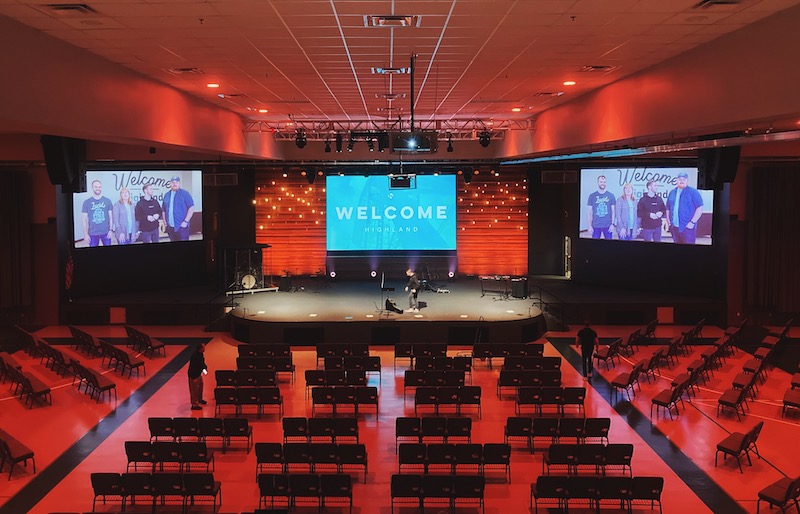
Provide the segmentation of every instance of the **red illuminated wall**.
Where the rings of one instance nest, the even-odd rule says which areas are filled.
[[[462,177],[457,180],[457,238],[458,272],[462,275],[500,274],[527,275],[528,195],[526,175],[524,171],[501,171],[496,174],[488,169],[472,176],[471,184],[466,184]],[[326,245],[325,200],[324,177],[317,177],[312,185],[298,170],[286,173],[265,171],[256,173],[256,242],[270,244],[271,248],[265,250],[263,259],[265,276],[283,274],[287,271],[295,275],[312,274],[325,269]]]

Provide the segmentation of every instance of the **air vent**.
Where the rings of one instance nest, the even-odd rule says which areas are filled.
[[[702,0],[694,6],[695,9],[702,8],[709,8],[714,6],[737,5],[743,3],[743,0]]]
[[[407,96],[406,93],[383,93],[381,94],[376,94],[375,96],[376,98],[380,98],[388,100],[396,100],[401,98],[405,98]]]
[[[188,74],[204,74],[204,71],[199,68],[195,67],[181,67],[177,68],[170,68],[168,71],[169,73],[177,75]]]
[[[372,74],[406,74],[410,73],[410,68],[400,67],[402,68],[386,67],[388,68],[380,67],[372,67],[371,70]]]
[[[535,93],[534,97],[556,97],[561,96],[565,93],[563,91],[560,91],[556,92],[539,92]]]
[[[386,107],[379,107],[378,106],[377,111],[382,112],[402,112],[404,108],[400,107],[388,106]]]
[[[210,187],[217,187],[238,186],[238,174],[234,173],[216,173],[214,174],[207,174],[203,176],[203,185]]]
[[[86,4],[80,4],[67,3],[63,4],[45,4],[43,7],[59,16],[86,15],[91,15],[98,14],[98,11]]]
[[[219,93],[217,96],[222,99],[245,98],[244,97],[248,96],[242,93],[233,93],[229,94],[223,93]]]
[[[421,22],[421,16],[413,15],[364,15],[364,26],[367,27],[393,28],[412,27],[419,27]]]
[[[543,170],[541,173],[541,183],[550,184],[558,184],[577,183],[577,171],[549,171]]]
[[[578,71],[583,72],[609,72],[614,70],[617,66],[605,65],[585,65]]]

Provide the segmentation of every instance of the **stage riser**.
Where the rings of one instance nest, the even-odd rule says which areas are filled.
[[[60,315],[60,324],[87,325],[103,325],[124,323],[136,325],[206,325],[224,316],[224,305],[216,304],[174,304],[101,305],[79,304],[62,305]],[[124,312],[124,319],[115,318],[112,309],[116,309],[116,317]]]
[[[411,255],[402,257],[388,256],[360,256],[356,257],[330,256],[326,258],[327,273],[336,272],[335,280],[370,280],[372,271],[376,271],[376,279],[380,281],[381,273],[385,274],[385,280],[390,281],[405,280],[405,271],[412,267],[423,278],[427,278],[429,272],[432,280],[446,281],[450,272],[457,273],[457,259],[456,255],[440,256],[415,256]]]
[[[393,345],[399,343],[445,343],[453,345],[471,345],[476,342],[501,343],[525,343],[537,340],[547,330],[542,316],[519,321],[477,323],[473,322],[410,322],[380,321],[341,323],[302,323],[254,322],[231,317],[231,334],[237,341],[253,344],[289,344],[299,346],[312,346],[319,344],[367,343],[375,345]]]

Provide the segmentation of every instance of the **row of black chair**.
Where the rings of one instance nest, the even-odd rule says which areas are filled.
[[[601,477],[551,476],[541,475],[531,487],[530,507],[534,507],[537,514],[539,502],[546,503],[555,501],[559,509],[566,512],[571,502],[587,502],[590,509],[595,508],[599,511],[601,502],[606,501],[623,504],[627,511],[631,513],[633,501],[649,501],[652,509],[657,502],[662,513],[661,498],[664,482],[663,477]]]
[[[471,444],[472,419],[468,417],[400,417],[396,418],[396,452],[399,441],[411,441],[422,444],[427,439],[435,439],[444,443],[456,440],[462,440]]]
[[[510,445],[503,443],[492,443],[480,444],[464,443],[460,444],[442,443],[425,444],[421,443],[401,443],[398,449],[398,473],[402,473],[404,469],[410,468],[426,474],[438,472],[443,472],[454,475],[460,471],[475,472],[480,475],[484,475],[487,469],[496,468],[501,468],[509,483],[511,483],[510,455],[511,451]]]
[[[98,404],[103,395],[107,392],[110,400],[113,391],[115,403],[117,399],[116,384],[104,375],[92,369],[86,367],[81,364],[77,360],[70,358],[70,365],[73,375],[73,386],[77,381],[77,387],[80,392],[82,384],[84,387],[84,392],[90,395],[90,398],[95,398]]]
[[[415,359],[419,357],[445,357],[447,354],[447,344],[435,343],[421,343],[415,344],[399,343],[394,345],[394,366],[398,359],[408,359],[410,367],[414,368]]]
[[[525,344],[519,343],[503,343],[499,344],[493,343],[478,343],[473,346],[472,355],[473,359],[485,360],[491,369],[493,365],[493,359],[497,358],[520,357],[542,357],[544,352],[544,345],[541,343],[529,343]]]
[[[548,445],[558,442],[563,439],[575,439],[577,443],[586,442],[590,439],[596,439],[607,444],[611,418],[596,418],[550,417],[546,418],[514,417],[508,417],[504,430],[505,443],[509,443],[514,439],[525,441],[529,451],[534,452],[536,438],[544,438],[548,440]]]
[[[238,357],[287,357],[292,355],[290,344],[271,344],[239,344],[237,347]]]
[[[215,370],[216,387],[273,387],[278,385],[277,372],[273,370],[253,370],[248,369],[244,370]]]
[[[141,367],[141,373],[146,375],[145,362],[141,359],[121,348],[115,346],[104,339],[100,339],[99,344],[102,354],[101,365],[108,359],[108,365],[109,370],[113,366],[115,371],[121,368],[123,375],[127,368],[130,378],[134,369],[135,369],[139,375]]]
[[[282,422],[284,444],[290,441],[313,442],[322,439],[335,443],[344,440],[354,440],[358,444],[359,438],[358,419],[349,417],[337,418],[315,418],[293,417],[283,417]]]
[[[341,358],[346,357],[369,357],[369,344],[318,344],[316,347],[317,363],[319,364],[320,360],[330,357],[337,357]]]
[[[515,407],[516,413],[521,414],[523,407],[533,407],[535,413],[542,414],[544,407],[554,407],[557,414],[564,414],[567,406],[577,406],[579,411],[584,409],[586,391],[586,387],[519,387]]]
[[[444,505],[452,512],[461,504],[475,504],[480,508],[481,512],[485,512],[484,498],[485,488],[485,476],[457,475],[452,476],[434,475],[404,475],[398,474],[391,477],[391,511],[393,514],[395,504],[410,504],[418,507],[422,513],[426,506],[433,504],[440,508]]]
[[[564,469],[568,475],[577,475],[581,468],[588,467],[593,475],[606,475],[608,469],[612,467],[620,467],[623,475],[626,471],[632,476],[631,464],[633,453],[633,445],[628,443],[596,444],[591,443],[577,444],[551,444],[543,458],[542,465],[542,473],[551,474],[551,468]]]
[[[472,367],[472,358],[468,356],[456,356],[452,357],[444,356],[419,356],[415,358],[413,369],[421,371],[447,371],[451,370],[462,371],[471,375]]]
[[[285,503],[288,509],[294,508],[298,502],[312,500],[316,505],[321,512],[329,504],[341,499],[347,502],[351,514],[353,505],[352,492],[352,476],[343,474],[259,474],[257,478],[259,490],[259,508],[266,507],[269,500],[270,508],[274,508],[276,502]]]
[[[255,444],[256,462],[256,475],[273,467],[277,467],[279,472],[288,473],[298,468],[307,473],[314,473],[331,469],[336,473],[345,473],[354,468],[364,473],[364,484],[368,473],[368,456],[365,444],[333,443],[273,443],[263,442]]]
[[[234,412],[236,416],[243,415],[245,407],[255,407],[257,418],[260,419],[266,407],[277,407],[279,415],[283,416],[284,406],[283,399],[279,387],[240,387],[236,388],[224,387],[216,387],[214,390],[215,406],[215,413],[219,414],[224,406],[233,406]]]
[[[236,362],[237,370],[272,370],[278,373],[291,373],[291,382],[294,382],[295,372],[296,369],[291,356],[269,357],[237,357]]]
[[[166,358],[166,347],[164,343],[133,327],[126,325],[125,328],[128,338],[127,346],[131,347],[134,350],[152,358],[156,352],[162,352]]]
[[[502,370],[533,370],[556,371],[561,369],[562,360],[561,357],[527,356],[518,356],[510,355],[505,357]]]
[[[454,406],[456,414],[460,414],[463,407],[476,407],[480,418],[482,416],[481,407],[481,386],[444,386],[442,387],[418,387],[415,392],[414,412],[416,413],[419,406],[433,406],[434,413],[438,414],[440,406]]]
[[[98,499],[104,504],[108,501],[119,501],[121,505],[121,510],[124,511],[128,500],[132,506],[136,501],[144,498],[151,502],[154,513],[158,499],[162,505],[166,502],[176,500],[180,501],[182,513],[186,511],[189,504],[194,504],[199,498],[208,498],[212,503],[215,512],[218,506],[216,501],[219,497],[219,507],[222,503],[221,482],[215,481],[212,473],[191,473],[187,474],[175,473],[92,473],[90,477],[94,494],[92,512],[94,512]]]
[[[0,472],[7,461],[9,464],[9,473],[8,480],[11,479],[15,465],[21,462],[27,468],[27,461],[31,459],[33,467],[33,473],[36,474],[36,469],[34,456],[34,452],[21,442],[0,428]]]
[[[6,357],[3,361],[4,363],[3,379],[4,383],[7,377],[10,380],[12,388],[12,394],[19,397],[28,408],[32,408],[35,401],[42,399],[52,406],[52,397],[50,388],[35,376],[30,373],[25,371],[13,360],[13,364],[5,364],[11,361]]]
[[[124,445],[127,459],[126,471],[130,471],[131,464],[134,468],[134,471],[138,471],[138,466],[143,465],[150,468],[150,471],[156,471],[156,467],[163,471],[165,465],[176,465],[179,472],[190,472],[192,464],[204,464],[207,471],[214,471],[214,456],[213,451],[209,451],[205,442],[199,441],[185,441],[181,442],[171,441],[125,441]]]
[[[508,388],[512,388],[517,395],[520,387],[533,387],[537,386],[544,387],[561,387],[561,370],[529,370],[503,369],[500,372],[497,382],[497,396],[501,398],[503,389]]]
[[[103,353],[98,341],[90,334],[74,326],[70,325],[68,327],[70,331],[72,338],[71,346],[80,351],[92,356],[102,356]]]
[[[69,365],[63,353],[49,344],[37,338],[35,343],[37,352],[40,357],[40,363],[44,363],[46,369],[50,369],[61,377],[69,373]]]
[[[405,397],[408,389],[414,389],[418,387],[431,387],[448,386],[453,387],[465,385],[465,372],[453,370],[444,371],[438,370],[418,370],[405,370],[404,375],[403,391]]]
[[[315,387],[311,389],[312,397],[312,418],[318,407],[322,406],[331,408],[331,412],[334,416],[343,406],[347,412],[351,410],[357,416],[362,406],[375,407],[376,414],[379,410],[378,395],[378,391],[376,387],[372,386],[345,386],[329,387]]]
[[[373,372],[380,373],[381,367],[380,356],[352,356],[342,357],[336,356],[324,358],[323,369],[328,370],[363,370],[367,372]]]
[[[246,418],[206,418],[180,417],[176,418],[158,417],[150,417],[148,421],[151,442],[158,441],[164,439],[171,441],[183,441],[189,439],[207,443],[211,440],[219,439],[223,453],[232,446],[232,441],[242,439],[246,442],[246,448],[249,453],[252,443],[252,427]]]
[[[306,391],[306,398],[310,388],[318,386],[366,386],[368,383],[367,375],[365,370],[352,369],[348,370],[328,370],[310,369],[305,371]]]

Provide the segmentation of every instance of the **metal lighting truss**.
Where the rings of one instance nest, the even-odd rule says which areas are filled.
[[[408,124],[400,120],[343,120],[339,121],[327,120],[320,121],[310,120],[290,120],[286,121],[244,121],[244,132],[272,132],[276,140],[294,141],[298,130],[302,130],[308,141],[333,141],[337,134],[352,134],[359,138],[377,137],[381,133],[410,131]],[[477,140],[483,131],[489,131],[492,140],[502,140],[506,131],[513,130],[535,131],[535,120],[527,119],[507,120],[452,119],[450,120],[416,120],[414,132],[437,132],[439,141],[454,141]]]

